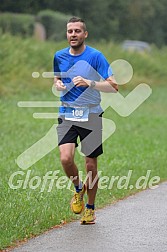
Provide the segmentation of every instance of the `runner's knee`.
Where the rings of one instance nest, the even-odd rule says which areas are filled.
[[[91,171],[96,172],[97,170],[97,160],[92,158],[87,158],[86,161],[86,168],[87,172]]]
[[[74,161],[72,156],[67,154],[61,154],[61,155],[60,159],[63,166],[69,166],[73,165]]]

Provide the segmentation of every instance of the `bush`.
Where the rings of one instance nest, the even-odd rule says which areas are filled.
[[[34,23],[35,19],[33,15],[23,14],[5,13],[1,13],[0,18],[0,29],[2,33],[9,33],[13,35],[20,35],[23,37],[25,37],[32,36],[34,32]]]
[[[70,16],[66,15],[62,13],[49,10],[43,10],[45,11],[40,11],[37,16],[37,20],[44,25],[44,26],[46,30],[46,38],[52,40],[60,41],[65,39],[66,37],[66,24]]]

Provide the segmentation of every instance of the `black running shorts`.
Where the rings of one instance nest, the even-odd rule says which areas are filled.
[[[78,140],[80,140],[81,144],[81,150],[84,155],[91,158],[96,157],[102,154],[103,153],[102,142],[102,114],[89,113],[89,120],[85,122],[77,122],[66,120],[65,121],[64,116],[58,118],[57,135],[58,133],[58,144],[59,146],[66,143],[75,143],[76,148],[78,145]]]

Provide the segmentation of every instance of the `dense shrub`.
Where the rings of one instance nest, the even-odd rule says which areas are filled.
[[[2,33],[9,33],[13,35],[20,35],[24,37],[32,36],[34,32],[34,23],[35,19],[33,15],[24,14],[8,13],[1,13],[0,18],[0,28]]]
[[[55,40],[60,41],[66,38],[66,24],[69,18],[70,18],[69,16],[62,13],[49,10],[45,10],[38,13],[37,18],[38,21],[43,24],[46,30],[46,35],[47,39]]]

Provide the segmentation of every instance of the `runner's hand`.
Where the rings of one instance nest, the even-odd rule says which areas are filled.
[[[62,91],[66,89],[66,87],[61,80],[58,80],[54,83],[57,90],[58,91]]]
[[[88,87],[90,84],[90,80],[84,79],[83,77],[79,76],[75,77],[72,79],[72,80],[75,86],[77,87],[81,86]]]

